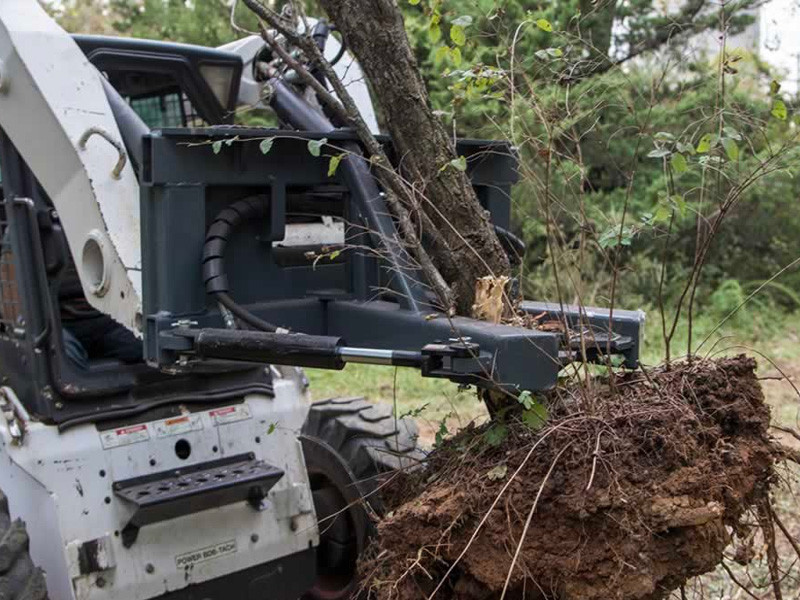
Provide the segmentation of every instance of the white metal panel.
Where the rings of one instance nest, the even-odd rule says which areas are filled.
[[[103,447],[101,433],[92,425],[84,425],[59,433],[57,428],[30,421],[22,445],[15,444],[5,421],[0,420],[0,486],[9,498],[12,516],[24,519],[28,528],[32,558],[46,572],[49,594],[55,600],[138,600],[152,597],[302,551],[318,543],[318,530],[300,444],[296,437],[309,411],[299,379],[275,378],[275,399],[253,394],[247,397],[250,418],[216,424],[210,410],[192,414],[199,416],[203,426],[174,436],[159,435],[156,422],[146,423],[147,438],[134,443]],[[269,494],[265,509],[257,512],[244,502],[142,527],[136,542],[128,550],[122,546],[119,534],[133,510],[113,494],[112,482],[199,463],[252,451],[259,458],[286,471]],[[76,548],[83,542],[102,538],[111,568],[100,573],[75,577]],[[178,568],[178,558],[215,545],[232,543],[236,549],[209,560]],[[190,458],[182,462],[175,454],[175,441],[184,438],[193,446]]]
[[[71,37],[50,18],[35,0],[0,0],[0,78],[3,84],[0,93],[0,125],[18,149],[52,200],[59,214],[89,302],[133,331],[138,331],[141,308],[141,263],[139,197],[138,183],[129,160],[117,178],[112,173],[119,156],[118,150],[99,134],[90,136],[82,149],[79,142],[92,128],[103,130],[119,147],[123,147],[120,134],[103,89],[99,73],[87,60]],[[93,237],[102,251],[104,262],[104,284],[92,287],[83,264],[84,244]]]

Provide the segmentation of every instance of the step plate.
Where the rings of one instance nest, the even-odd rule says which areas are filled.
[[[137,527],[239,502],[248,501],[257,508],[269,491],[284,474],[283,470],[255,458],[253,454],[244,454],[181,469],[177,469],[137,478],[115,482],[113,488],[116,496],[138,508],[128,524]]]

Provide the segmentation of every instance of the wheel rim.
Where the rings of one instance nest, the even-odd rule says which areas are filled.
[[[362,497],[355,477],[342,457],[324,441],[308,436],[301,436],[308,474],[320,531],[320,544],[317,551],[317,581],[305,597],[316,600],[341,600],[351,597],[357,583],[357,561],[366,541],[369,523],[362,501]]]

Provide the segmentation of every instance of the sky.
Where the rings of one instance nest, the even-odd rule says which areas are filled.
[[[762,57],[786,73],[782,83],[784,91],[797,92],[798,78],[798,66],[800,62],[800,0],[772,0],[761,9],[760,45]]]

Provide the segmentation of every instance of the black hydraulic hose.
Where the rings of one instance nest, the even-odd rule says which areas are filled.
[[[249,326],[259,330],[272,333],[278,330],[277,326],[261,319],[237,303],[229,294],[229,285],[224,262],[227,245],[235,230],[244,222],[265,217],[268,209],[264,198],[256,196],[239,201],[222,210],[209,227],[203,249],[203,278],[207,293],[215,298],[236,317]]]
[[[276,332],[278,328],[274,325],[266,321],[261,319],[235,302],[231,296],[224,292],[213,292],[214,297],[237,318],[248,325],[258,330],[270,333]]]

